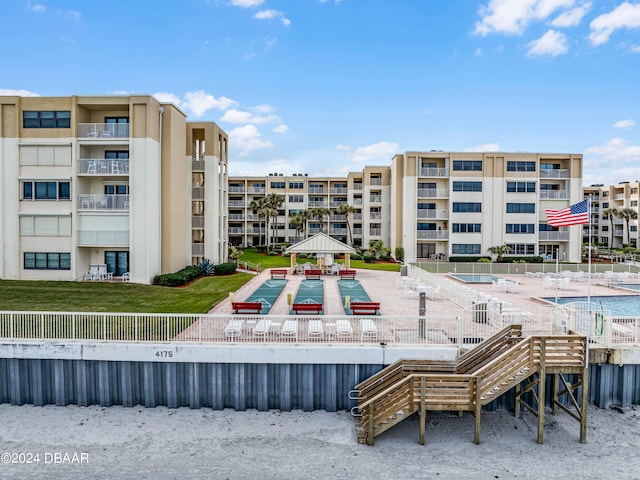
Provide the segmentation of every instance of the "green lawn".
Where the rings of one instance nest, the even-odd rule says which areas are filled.
[[[12,281],[0,280],[0,310],[9,311],[69,311],[102,312],[155,313],[206,313],[215,305],[227,297],[229,292],[237,290],[254,277],[250,274],[239,273],[234,275],[206,277],[197,280],[186,287],[174,288],[117,282],[73,282],[51,281]]]
[[[286,267],[290,266],[290,257],[270,256],[259,253],[254,249],[245,249],[242,256],[240,257],[239,262],[248,262],[254,265],[259,263],[262,270],[272,268]],[[400,264],[386,263],[374,263],[376,264],[366,263],[361,260],[355,260],[351,259],[351,268],[388,271],[400,271]],[[315,259],[297,258],[297,263],[302,264],[309,262],[315,264]],[[338,260],[337,263],[343,263],[343,260]]]

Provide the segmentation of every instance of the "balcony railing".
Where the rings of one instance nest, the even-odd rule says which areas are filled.
[[[444,188],[429,189],[419,188],[418,191],[418,197],[428,198],[443,197],[448,197],[449,193],[448,189]]]
[[[354,183],[353,188],[354,190],[358,190],[359,191],[363,190],[363,184],[361,183]]]
[[[614,194],[613,197],[614,200],[623,200],[625,197],[623,193],[617,193],[619,194]]]
[[[228,190],[229,192],[234,193],[243,193],[244,191],[244,187],[240,186],[230,186]]]
[[[334,222],[337,221],[346,221],[346,215],[335,214],[330,217],[330,221]]]
[[[192,200],[204,200],[204,197],[205,191],[204,187],[192,187]]]
[[[375,178],[370,178],[370,185],[382,185],[382,180],[383,179],[374,177]]]
[[[315,187],[311,186],[310,188],[309,186],[309,193],[316,194],[322,194],[327,193],[324,188],[325,187]]]
[[[103,159],[78,159],[77,164],[77,175],[129,175],[129,159]]]
[[[228,233],[231,234],[243,234],[244,232],[244,228],[240,227],[229,227],[228,229]]]
[[[346,235],[348,232],[349,231],[345,228],[331,228],[329,232],[332,235]]]
[[[362,220],[363,218],[363,217],[362,213],[354,213],[352,217],[354,221],[357,220]]]
[[[540,199],[569,199],[569,190],[540,190]]]
[[[319,201],[310,201],[308,205],[310,206],[308,207],[319,207],[328,208],[328,203]]]
[[[353,201],[353,205],[362,205],[363,201],[362,203],[362,198],[354,198]]]
[[[319,233],[320,233],[324,230],[321,228],[309,228],[309,234],[311,235]]]
[[[449,234],[448,230],[417,230],[417,239],[422,240],[446,240],[449,238]]]
[[[430,177],[449,177],[449,168],[439,168],[427,167],[425,168],[419,168],[419,176]]]
[[[352,232],[354,236],[355,235],[362,235],[363,231],[363,229],[361,228],[353,228]]]
[[[615,230],[614,232],[614,236],[624,236],[624,230]]]
[[[370,228],[369,231],[369,235],[374,236],[380,236],[381,234],[381,229],[379,228]]]
[[[248,193],[265,193],[265,187],[249,187],[247,190]]]
[[[538,235],[539,241],[569,241],[569,231],[540,231]]]
[[[110,211],[117,210],[129,211],[129,195],[90,194],[81,194],[77,196],[77,204],[76,206],[77,210],[98,210],[102,211],[106,210]]]
[[[569,169],[540,169],[540,173],[539,177],[542,179],[549,178],[569,178],[570,174]]]
[[[78,232],[78,246],[129,246],[129,231],[102,231],[80,230]]]
[[[449,211],[441,209],[417,209],[417,219],[445,219],[449,218]]]
[[[381,203],[382,199],[381,200],[381,196],[370,196],[370,202],[373,203]]]
[[[95,139],[106,140],[116,138],[120,139],[129,138],[129,123],[78,123],[77,128],[77,137],[85,139]]]
[[[233,214],[229,214],[228,217],[229,220],[244,220],[244,214],[240,214],[234,213]]]
[[[348,192],[347,188],[345,187],[333,187],[330,189],[330,193],[333,194],[347,194]]]
[[[205,168],[205,162],[202,160],[194,160],[196,159],[192,160],[192,172],[204,172]]]
[[[370,212],[370,214],[369,218],[372,219],[381,219],[381,212]]]
[[[244,201],[240,200],[229,200],[228,202],[228,206],[233,207],[244,207],[245,203]]]

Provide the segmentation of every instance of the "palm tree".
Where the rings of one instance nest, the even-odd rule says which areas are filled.
[[[305,209],[294,214],[290,219],[290,224],[293,225],[296,231],[296,235],[298,238],[301,237],[306,228],[306,224],[309,217],[309,212]]]
[[[345,218],[348,230],[349,238],[349,245],[353,246],[352,245],[352,238],[351,227],[349,221],[349,216],[357,210],[356,208],[348,204],[340,204],[337,208],[337,213],[345,216]]]
[[[266,198],[259,198],[258,200],[254,200],[250,202],[249,206],[254,212],[258,217],[259,221],[262,218],[266,218],[265,212],[264,210],[266,206]],[[260,232],[259,233],[259,241],[260,245],[264,244],[262,243],[262,234],[263,230],[261,224],[259,227]],[[265,235],[266,233],[266,224],[265,226]]]
[[[324,217],[330,215],[330,211],[328,208],[324,207],[314,207],[309,210],[309,214],[311,218],[313,218],[318,219],[320,223],[320,228],[322,232],[323,230],[323,226],[322,224]]]
[[[278,210],[282,205],[284,201],[284,196],[276,193],[269,193],[265,198],[266,216],[267,220],[266,229],[267,235],[269,231],[269,227],[270,219],[273,219],[277,224]],[[267,237],[267,250],[268,252],[269,240]],[[272,235],[273,238],[273,232]]]
[[[637,211],[631,208],[624,208],[619,211],[618,216],[624,220],[626,224],[627,236],[627,244],[631,244],[630,231],[630,225],[629,227],[630,220],[635,220],[639,217]]]
[[[608,218],[609,222],[610,236],[609,249],[613,249],[613,231],[614,227],[613,222],[613,218],[619,216],[619,210],[616,208],[609,208],[602,211],[602,217]]]
[[[511,250],[509,246],[505,244],[501,245],[499,245],[490,247],[488,248],[488,252],[492,254],[497,255],[496,259],[498,262],[502,260],[503,256],[509,253],[510,253]]]
[[[369,246],[368,250],[377,258],[384,247],[383,241],[381,240],[370,240],[369,242]]]

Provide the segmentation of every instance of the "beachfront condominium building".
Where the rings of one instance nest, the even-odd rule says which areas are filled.
[[[310,177],[302,172],[286,175],[282,173],[272,173],[266,176],[229,177],[229,243],[238,246],[253,246],[286,242],[293,243],[316,233],[323,232],[343,242],[357,247],[368,246],[370,240],[382,240],[386,246],[389,242],[390,171],[388,167],[365,167],[362,171],[349,173],[346,178]],[[282,202],[274,217],[269,220],[268,232],[265,231],[265,217],[260,208],[261,201],[273,195],[279,196]],[[308,219],[301,224],[292,221],[298,212],[308,212]],[[340,205],[349,205],[353,209],[346,211],[342,210]]]
[[[504,245],[510,246],[510,255],[523,256],[537,255],[572,262],[580,261],[582,234],[582,227],[551,227],[547,222],[545,210],[563,208],[582,200],[582,156],[578,154],[504,153],[482,153],[430,151],[426,152],[408,152],[394,156],[391,168],[391,248],[403,246],[406,261],[446,258],[453,256],[486,256],[490,247]]]
[[[585,199],[589,198],[591,205],[591,242],[613,248],[619,248],[627,244],[637,248],[638,242],[638,221],[640,194],[640,181],[630,182],[626,181],[613,185],[595,184],[583,189]],[[589,226],[585,225],[583,231],[583,241],[588,243],[589,235]]]
[[[186,115],[174,105],[161,103],[151,96],[121,96],[22,97],[6,96],[0,98],[0,279],[73,280],[83,278],[92,265],[104,265],[108,274],[117,277],[126,273],[133,282],[150,283],[155,275],[175,271],[206,258],[215,263],[225,261],[227,256],[227,135],[212,122],[187,122]]]

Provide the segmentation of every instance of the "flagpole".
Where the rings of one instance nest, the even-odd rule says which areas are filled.
[[[588,202],[587,206],[588,220],[588,278],[587,299],[589,320],[586,337],[585,362],[585,368],[588,369],[589,363],[589,348],[592,318],[591,299],[591,259],[592,251],[591,247],[592,239],[591,234],[592,236],[591,207],[591,194],[587,198]]]

